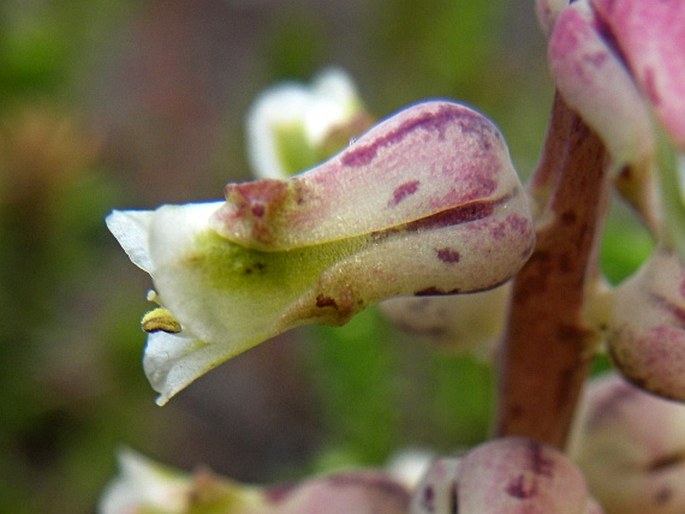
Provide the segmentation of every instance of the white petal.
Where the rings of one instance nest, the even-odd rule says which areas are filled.
[[[285,170],[278,154],[277,131],[278,127],[300,127],[309,147],[316,149],[324,140],[331,130],[348,122],[362,108],[354,84],[345,72],[335,67],[325,71],[316,77],[311,87],[299,83],[287,82],[269,89],[259,96],[249,111],[246,119],[248,142],[248,155],[253,173],[260,178],[284,178],[290,174]]]
[[[282,310],[300,291],[292,283],[299,284],[302,280],[295,269],[289,270],[268,281],[260,280],[263,274],[256,270],[245,270],[247,260],[258,260],[259,256],[220,237],[207,226],[209,217],[221,203],[178,206],[166,205],[157,210],[151,230],[151,251],[156,270],[154,280],[160,303],[170,310],[183,327],[183,335],[198,340],[224,344],[224,354],[233,355],[275,334],[274,321]]]
[[[133,263],[148,273],[153,273],[154,266],[150,257],[149,240],[149,231],[154,213],[154,211],[133,210],[125,211],[114,210],[106,219],[106,223],[108,228],[118,241]]]
[[[160,332],[149,334],[143,361],[144,370],[153,389],[160,393],[155,403],[161,406],[167,403],[170,398],[198,378],[226,360],[231,356],[224,345],[204,343],[188,337]]]
[[[151,258],[157,268],[176,261],[179,256],[192,251],[197,235],[208,230],[208,221],[214,212],[225,203],[220,202],[197,203],[181,205],[165,205],[154,211],[154,217],[148,226],[149,232],[149,246]]]
[[[252,171],[260,178],[284,178],[286,174],[280,162],[274,137],[274,128],[280,125],[296,124],[302,121],[302,113],[305,109],[309,98],[307,90],[299,84],[287,84],[268,90],[261,95],[247,114],[247,120],[248,156]]]
[[[149,509],[159,510],[169,514],[186,512],[190,481],[172,473],[142,456],[130,450],[124,450],[119,453],[118,457],[120,472],[118,477],[108,485],[98,507],[98,513],[103,514],[129,514]]]
[[[334,68],[326,71],[316,78],[313,86],[311,100],[307,110],[304,114],[305,131],[308,138],[314,145],[320,144],[328,134],[331,129],[348,121],[361,106],[355,86],[348,75],[340,69]]]

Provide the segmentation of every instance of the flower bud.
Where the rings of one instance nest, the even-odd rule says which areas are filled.
[[[592,493],[601,503],[608,514],[680,514],[685,511],[685,406],[650,395],[634,387],[615,374],[609,374],[593,381],[588,387],[582,402],[571,455],[585,475]]]
[[[609,350],[617,366],[627,379],[644,389],[667,398],[685,401],[685,270],[676,254],[659,246],[653,254],[637,273],[622,284],[616,290],[608,340]]]
[[[590,497],[583,477],[573,464],[559,451],[522,438],[505,438],[483,444],[473,449],[460,458],[447,458],[436,461],[414,493],[411,506],[411,514],[455,513],[466,514],[513,514],[536,513],[575,514],[601,514],[602,510]]]
[[[441,350],[452,353],[470,353],[477,357],[488,360],[494,356],[495,347],[504,325],[510,290],[509,284],[494,289],[466,295],[415,298],[411,297],[396,298],[384,301],[380,305],[382,312],[400,329],[420,341],[432,345]]]
[[[227,186],[227,202],[161,207],[155,211],[116,211],[107,218],[108,226],[134,262],[152,275],[158,303],[165,308],[163,319],[146,325],[155,329],[149,338],[143,365],[161,403],[217,364],[275,335],[300,324],[317,322],[340,325],[369,304],[395,296],[452,294],[490,289],[509,279],[521,267],[533,249],[534,231],[524,192],[512,166],[502,136],[487,118],[461,105],[447,102],[428,102],[408,108],[371,130],[339,155],[307,173],[284,180],[264,180]],[[175,327],[172,331],[156,330],[165,326]]]

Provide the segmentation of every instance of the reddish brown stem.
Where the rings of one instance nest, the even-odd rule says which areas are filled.
[[[540,214],[536,247],[531,257],[514,281],[509,318],[500,357],[499,400],[495,430],[495,436],[518,435],[560,448],[564,447],[579,394],[588,371],[589,361],[588,343],[595,333],[583,323],[582,312],[586,282],[596,274],[596,245],[607,202],[608,186],[605,150],[601,141],[557,95],[555,101],[542,159],[531,182],[533,197],[548,202]]]

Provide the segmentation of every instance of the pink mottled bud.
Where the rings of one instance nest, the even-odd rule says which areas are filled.
[[[611,374],[592,381],[584,397],[571,455],[583,472],[593,494],[602,504],[608,514],[682,514],[685,510],[685,406],[650,395],[631,385],[617,375]]]
[[[590,497],[583,477],[573,464],[559,451],[525,439],[507,438],[489,442],[475,448],[459,459],[441,459],[435,463],[415,492],[412,501],[412,514],[440,514],[444,513],[489,514],[601,514],[602,510]]]
[[[676,254],[663,248],[658,248],[638,272],[617,289],[608,343],[610,352],[617,366],[629,380],[647,390],[668,398],[685,400],[685,271]]]

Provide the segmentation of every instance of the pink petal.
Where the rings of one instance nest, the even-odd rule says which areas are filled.
[[[496,127],[482,115],[464,106],[444,101],[418,103],[378,125],[334,158],[312,170],[286,181],[266,180],[240,184],[229,184],[226,189],[227,204],[214,215],[213,226],[223,236],[242,245],[268,251],[293,249],[391,229],[456,209],[476,211],[487,203],[505,201],[521,186],[510,162],[506,144]]]
[[[648,111],[641,95],[619,57],[605,41],[592,11],[586,3],[576,2],[564,10],[557,19],[549,43],[549,57],[551,69],[558,88],[564,99],[600,136],[618,165],[631,164],[640,164],[648,158],[653,147],[652,127]]]
[[[677,0],[591,0],[600,20],[605,24],[643,92],[653,105],[659,117],[680,149],[685,149],[685,2]]]

